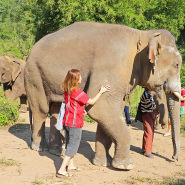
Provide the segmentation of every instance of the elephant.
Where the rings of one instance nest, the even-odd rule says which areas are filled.
[[[11,58],[8,56],[4,55],[0,55],[0,75],[1,81],[0,79],[0,84],[3,84],[4,93],[6,98],[8,99],[15,100],[19,97],[20,99],[20,108],[21,112],[27,112],[27,100],[26,93],[24,85],[24,70],[26,62],[25,60],[15,58]]]
[[[168,111],[165,92],[163,89],[163,97],[161,100],[153,90],[151,93],[153,97],[154,101],[156,105],[156,109],[154,109],[154,114],[156,119],[155,120],[155,129],[160,130],[161,128],[163,129],[167,128],[168,124]]]
[[[45,136],[45,120],[50,110],[51,103],[62,103],[64,93],[60,88],[69,69],[76,69],[80,70],[82,78],[82,82],[79,87],[91,97],[95,96],[101,86],[107,84],[111,86],[111,91],[104,94],[93,107],[89,105],[85,107],[88,115],[98,123],[95,139],[95,155],[91,162],[95,165],[107,166],[111,165],[115,168],[126,170],[131,170],[135,166],[130,156],[130,150],[131,136],[122,114],[124,106],[123,98],[131,93],[137,85],[147,88],[155,92],[161,99],[163,94],[163,86],[165,86],[165,93],[167,98],[168,110],[171,118],[172,126],[172,138],[174,151],[172,158],[178,160],[180,145],[180,120],[179,116],[180,104],[179,99],[175,96],[173,92],[180,93],[181,86],[180,81],[180,71],[182,62],[182,58],[175,44],[175,38],[169,31],[164,29],[156,30],[138,30],[123,25],[87,22],[77,22],[44,37],[36,43],[31,50],[25,68],[25,87],[29,104],[33,115],[33,124],[31,148],[35,150],[44,150],[48,148]],[[53,121],[48,143],[49,145],[49,150],[54,150],[61,149],[57,142],[61,139],[54,129],[56,124]],[[115,150],[113,158],[110,156],[109,152],[112,142],[115,144]]]

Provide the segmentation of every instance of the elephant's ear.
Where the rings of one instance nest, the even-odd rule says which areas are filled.
[[[21,72],[21,65],[17,62],[13,61],[13,65],[12,76],[12,82],[13,80],[14,82],[17,77]]]
[[[148,44],[149,52],[149,56],[148,56],[150,61],[153,65],[153,69],[152,71],[154,75],[155,66],[156,56],[160,54],[161,48],[161,33],[156,33],[152,35],[149,40]]]

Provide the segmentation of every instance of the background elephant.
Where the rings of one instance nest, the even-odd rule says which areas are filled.
[[[30,107],[33,114],[33,122],[32,139],[31,148],[37,150],[44,150],[47,146],[45,135],[45,120],[50,109],[50,105],[54,102],[62,102],[63,98],[63,92],[60,87],[69,69],[75,68],[80,70],[82,77],[82,82],[80,88],[86,92],[91,97],[95,96],[102,84],[107,84],[111,86],[111,92],[105,93],[95,105],[86,107],[89,116],[94,119],[98,123],[95,141],[95,156],[93,160],[93,164],[106,166],[112,163],[113,167],[121,169],[132,169],[134,166],[129,153],[131,139],[129,130],[123,117],[122,112],[124,105],[123,98],[134,90],[137,85],[148,88],[156,92],[160,98],[163,94],[163,85],[165,85],[168,108],[172,123],[172,136],[174,151],[173,158],[178,159],[180,144],[180,122],[179,113],[180,107],[179,99],[171,92],[176,91],[180,93],[181,86],[180,81],[180,70],[182,62],[181,56],[177,49],[174,36],[168,30],[154,30],[142,31],[121,25],[84,22],[78,22],[46,36],[36,43],[31,50],[25,69],[25,87]],[[109,154],[109,150],[113,141],[115,144],[115,152],[113,160]],[[57,141],[60,139],[50,131],[50,138],[53,138],[52,142],[56,142],[56,146],[59,148]],[[49,146],[51,141],[49,138]]]
[[[5,97],[8,99],[15,100],[19,97],[20,99],[20,110],[23,112],[27,112],[27,100],[26,93],[24,85],[24,70],[26,62],[23,60],[15,58],[11,58],[7,56],[3,55],[0,55],[0,79],[1,77],[0,83],[4,84],[3,85]]]
[[[156,106],[156,109],[154,110],[155,118],[156,118],[155,121],[155,129],[161,130],[159,129],[163,128],[163,129],[168,127],[168,111],[166,97],[164,89],[163,91],[163,97],[161,100],[153,90],[152,92],[153,98],[155,102]]]

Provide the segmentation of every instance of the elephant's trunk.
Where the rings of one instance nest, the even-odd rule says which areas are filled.
[[[168,109],[170,117],[171,123],[172,135],[172,139],[174,152],[172,158],[178,160],[179,153],[180,149],[180,103],[178,98],[172,93],[168,93],[166,94],[167,98],[167,101]]]

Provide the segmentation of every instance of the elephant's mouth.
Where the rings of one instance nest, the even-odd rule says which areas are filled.
[[[163,99],[163,84],[159,85],[155,85],[151,90],[152,90],[156,93],[159,98],[159,99]]]

